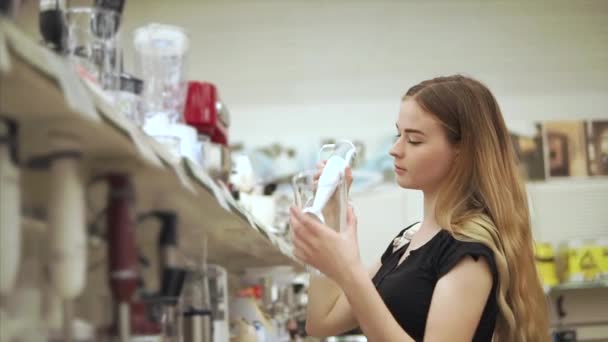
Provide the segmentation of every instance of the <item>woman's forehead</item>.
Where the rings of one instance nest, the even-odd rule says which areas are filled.
[[[430,131],[439,128],[439,123],[434,116],[424,111],[414,100],[408,99],[402,101],[398,117],[397,124],[400,130],[409,129],[425,130]]]

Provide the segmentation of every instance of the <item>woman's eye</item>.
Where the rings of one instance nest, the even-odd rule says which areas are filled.
[[[412,145],[418,145],[422,143],[418,141],[414,141],[408,140],[408,143]]]

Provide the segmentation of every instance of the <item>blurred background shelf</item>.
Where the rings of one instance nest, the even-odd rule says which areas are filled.
[[[548,294],[551,295],[557,295],[572,291],[588,290],[603,289],[608,289],[608,280],[596,280],[598,281],[580,282],[573,282],[560,284],[553,287],[549,289]]]

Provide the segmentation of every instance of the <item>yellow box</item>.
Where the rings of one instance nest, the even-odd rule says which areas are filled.
[[[602,238],[597,241],[596,258],[599,268],[599,279],[608,279],[608,238]]]
[[[555,252],[553,246],[548,243],[541,243],[537,242],[535,245],[535,260],[538,274],[541,282],[543,286],[548,287],[556,286],[559,282],[557,275],[556,264]]]
[[[566,281],[575,282],[596,280],[600,275],[599,257],[602,253],[602,249],[592,242],[587,242],[580,240],[574,240],[568,243],[567,252],[567,272]]]

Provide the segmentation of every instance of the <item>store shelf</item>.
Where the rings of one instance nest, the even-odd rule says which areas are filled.
[[[82,153],[82,172],[86,182],[107,172],[125,172],[131,175],[136,188],[137,210],[141,212],[152,209],[165,209],[177,211],[180,221],[180,247],[185,254],[193,256],[202,254],[203,236],[208,238],[208,254],[210,262],[219,263],[235,273],[250,267],[285,265],[299,266],[292,256],[286,243],[240,207],[223,187],[187,160],[177,159],[167,150],[121,116],[96,88],[81,81],[65,61],[32,41],[11,23],[0,17],[0,115],[17,120],[19,124],[19,154],[22,167],[23,201],[27,210],[44,214],[48,199],[48,182],[43,160],[58,148],[53,142],[58,137],[69,137]],[[104,205],[105,196],[101,189],[91,193],[91,205],[98,209]]]
[[[597,281],[583,282],[572,282],[558,285],[554,287],[549,291],[548,296],[551,308],[550,315],[550,325],[553,330],[575,330],[577,335],[577,340],[583,341],[588,340],[599,340],[604,341],[608,336],[608,311],[605,310],[608,305],[608,280]]]
[[[599,289],[608,289],[608,280],[596,280],[598,281],[578,282],[573,282],[560,284],[553,287],[548,290],[548,295],[557,295],[572,291],[588,290]]]

